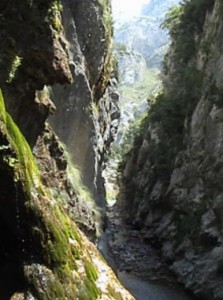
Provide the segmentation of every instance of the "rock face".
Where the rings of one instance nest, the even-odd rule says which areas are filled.
[[[98,195],[98,203],[102,203],[103,188],[101,180],[101,168],[106,152],[116,130],[115,120],[118,116],[116,82],[112,75],[111,44],[112,30],[110,20],[110,5],[108,1],[81,1],[36,0],[32,1],[2,1],[0,5],[1,16],[0,33],[1,46],[0,53],[0,84],[4,97],[0,94],[0,218],[1,227],[0,268],[1,272],[0,289],[1,299],[133,299],[119,283],[110,269],[102,260],[95,247],[78,228],[76,222],[93,240],[96,235],[100,216],[92,194]],[[56,111],[55,117],[47,118]],[[84,186],[83,181],[88,187],[90,191]]]
[[[189,1],[185,3],[173,19],[178,20],[175,25],[168,23],[172,39],[172,43],[166,61],[164,73],[164,93],[158,97],[157,101],[152,107],[147,118],[142,126],[142,134],[136,139],[134,147],[124,163],[119,204],[123,211],[127,212],[127,220],[144,234],[144,238],[159,248],[182,283],[196,295],[200,296],[204,299],[223,299],[222,262],[223,241],[222,236],[222,161],[223,124],[222,95],[222,60],[222,32],[223,28],[222,17],[223,6],[221,1]]]
[[[63,15],[65,35],[69,43],[69,59],[73,76],[75,79],[72,85],[54,85],[52,88],[52,98],[57,107],[55,114],[50,119],[50,123],[62,142],[64,142],[72,156],[73,161],[80,170],[82,174],[84,186],[85,184],[101,206],[105,206],[104,197],[103,181],[101,177],[101,167],[108,148],[116,133],[117,125],[115,121],[119,116],[118,103],[118,95],[116,89],[116,79],[111,77],[110,71],[111,67],[111,39],[112,31],[111,24],[104,24],[109,21],[109,5],[106,9],[106,4],[100,4],[100,1],[92,1],[89,6],[89,1],[72,1],[71,3],[64,5]]]
[[[51,109],[51,102],[45,97],[38,97],[38,91],[42,90],[45,85],[68,82],[72,81],[72,76],[69,65],[68,56],[68,44],[64,37],[61,20],[60,11],[61,8],[57,1],[38,1],[37,3],[29,4],[24,1],[17,7],[13,7],[15,1],[10,5],[6,3],[2,4],[1,33],[0,31],[2,44],[1,51],[1,65],[0,80],[1,86],[7,99],[6,104],[8,110],[18,125],[29,142],[33,146],[38,135],[41,131],[44,123]],[[28,9],[30,12],[29,16],[25,15]],[[38,67],[38,72],[33,71]],[[29,128],[32,127],[32,132]]]
[[[112,63],[111,50],[111,41],[112,29],[109,2],[93,1],[89,7],[88,1],[64,1],[63,5],[51,0],[49,4],[39,3],[31,7],[31,16],[27,18],[24,12],[29,8],[29,4],[22,4],[18,9],[17,18],[11,21],[14,10],[5,4],[1,33],[3,42],[1,53],[5,59],[1,61],[1,85],[6,96],[6,107],[20,127],[23,133],[33,147],[39,133],[43,130],[43,125],[50,112],[54,112],[56,104],[56,113],[50,120],[51,125],[62,141],[71,151],[74,162],[83,174],[83,183],[89,188],[93,195],[98,197],[98,202],[103,205],[103,191],[101,175],[101,167],[104,155],[116,131],[117,123],[112,121],[119,116],[117,103],[118,97],[116,90],[116,79],[111,76]],[[14,25],[20,22],[19,18],[26,18],[24,22],[14,30]],[[33,72],[36,66],[40,66],[37,72]],[[27,118],[28,112],[32,118]],[[30,132],[30,123],[33,130]],[[35,34],[32,32],[35,27]]]

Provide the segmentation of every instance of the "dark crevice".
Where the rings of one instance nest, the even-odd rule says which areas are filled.
[[[0,183],[0,188],[1,192],[0,197],[0,300],[9,299],[16,292],[23,291],[26,287],[23,271],[23,266],[24,256],[26,251],[24,241],[25,241],[24,237],[23,222],[24,216],[22,212],[21,205],[18,201],[18,197],[16,187],[12,179],[5,169],[5,172],[1,172]]]

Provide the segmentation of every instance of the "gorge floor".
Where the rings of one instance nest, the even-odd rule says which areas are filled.
[[[195,299],[184,291],[183,287],[178,285],[174,276],[169,270],[168,266],[161,258],[157,250],[148,243],[144,241],[143,237],[140,232],[125,224],[122,219],[119,209],[115,206],[108,209],[108,224],[106,230],[99,242],[98,247],[109,264],[113,269],[121,282],[132,294],[136,300],[190,300]]]

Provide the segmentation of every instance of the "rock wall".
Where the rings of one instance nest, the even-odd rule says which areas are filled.
[[[112,25],[109,1],[93,1],[89,6],[89,1],[51,1],[47,3],[39,1],[33,4],[24,2],[14,8],[6,4],[2,4],[3,16],[1,20],[3,29],[0,33],[2,38],[0,83],[5,96],[7,109],[32,147],[36,144],[38,135],[43,134],[46,119],[50,124],[71,156],[72,160],[82,177],[82,185],[88,189],[92,199],[97,202],[96,206],[105,207],[105,198],[104,183],[101,173],[106,156],[117,129],[119,116],[118,101],[119,97],[116,88],[116,81],[112,53]],[[26,15],[27,10],[30,10],[30,16]]]
[[[31,145],[34,145],[37,137],[43,128],[43,124],[52,108],[51,101],[46,97],[38,97],[38,91],[41,91],[45,85],[50,85],[56,83],[70,82],[73,80],[69,65],[68,56],[68,44],[64,36],[60,13],[61,5],[56,1],[38,1],[32,4],[27,1],[22,1],[19,5],[15,5],[15,1],[8,3],[4,1],[1,5],[1,39],[2,43],[1,52],[1,60],[0,83],[6,97],[6,105],[8,110],[16,122]],[[29,15],[26,14],[29,10]]]
[[[112,31],[110,19],[110,6],[108,1],[78,1],[39,0],[31,1],[1,1],[0,8],[0,38],[1,42],[0,57],[0,84],[4,97],[0,94],[0,214],[1,224],[0,271],[2,275],[0,282],[0,292],[2,299],[115,299],[133,299],[130,295],[122,288],[111,271],[102,260],[95,247],[77,227],[76,223],[94,240],[97,233],[100,215],[93,197],[98,196],[98,203],[103,204],[103,185],[101,177],[101,168],[110,143],[116,130],[118,113],[117,103],[116,80],[112,76],[112,64],[111,45]],[[55,117],[47,118],[55,112]],[[105,281],[104,276],[110,280]],[[84,182],[90,190],[85,187]]]
[[[71,1],[64,5],[63,17],[64,23],[65,35],[69,43],[69,60],[71,67],[73,76],[75,79],[72,85],[54,85],[52,88],[52,98],[57,107],[55,114],[50,119],[50,123],[57,134],[66,145],[72,156],[73,161],[80,170],[83,178],[83,182],[92,193],[100,206],[105,206],[104,195],[103,181],[101,177],[101,167],[110,144],[114,137],[118,125],[116,120],[119,116],[118,103],[118,95],[116,89],[116,79],[112,77],[112,59],[111,55],[112,31],[108,4],[102,4],[98,1],[92,1],[89,5],[89,1]]]
[[[175,25],[168,23],[172,40],[172,44],[165,60],[164,71],[164,93],[160,95],[151,109],[141,128],[141,134],[135,141],[134,148],[127,157],[123,165],[119,206],[122,208],[127,221],[140,230],[144,234],[144,238],[159,248],[178,278],[185,286],[203,299],[223,299],[222,276],[222,253],[223,249],[222,232],[222,161],[223,122],[222,97],[222,32],[223,28],[222,17],[223,8],[221,0],[214,1],[187,1],[173,18]]]

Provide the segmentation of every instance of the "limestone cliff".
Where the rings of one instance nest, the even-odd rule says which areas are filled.
[[[46,3],[42,1],[33,2],[24,1],[16,6],[2,3],[1,32],[1,38],[2,42],[1,53],[0,83],[4,93],[7,109],[25,136],[31,147],[38,145],[37,137],[45,134],[45,120],[49,121],[52,128],[70,154],[70,160],[81,176],[82,185],[88,189],[91,198],[97,202],[97,206],[104,207],[104,189],[101,171],[109,146],[113,138],[117,128],[119,114],[118,105],[118,95],[116,89],[116,79],[113,74],[112,45],[112,22],[110,12],[110,3],[106,1],[77,1],[50,1]],[[92,216],[92,207],[88,208],[85,201],[79,201],[83,211],[87,211],[85,215],[86,222],[91,222]],[[54,114],[48,118],[49,114]],[[58,189],[54,184],[54,189]]]
[[[3,92],[0,96],[0,227],[1,244],[0,249],[0,299],[133,299],[119,284],[112,271],[105,264],[94,246],[77,227],[76,223],[94,239],[96,234],[98,213],[93,196],[101,194],[98,198],[102,199],[103,187],[100,183],[101,166],[108,147],[115,131],[114,119],[118,116],[117,102],[118,96],[115,89],[116,81],[112,77],[111,40],[112,32],[109,1],[90,1],[28,0],[16,1],[1,1],[0,8],[0,86]],[[48,118],[51,113],[55,113],[55,117]]]
[[[159,248],[178,278],[185,286],[203,299],[223,299],[222,262],[223,243],[222,236],[222,206],[223,200],[222,177],[223,168],[222,153],[223,133],[222,82],[223,59],[222,55],[223,5],[221,0],[206,0],[192,1],[188,0],[169,13],[165,26],[169,28],[172,42],[169,52],[165,60],[164,69],[164,91],[152,106],[147,117],[142,125],[141,134],[135,141],[134,149],[129,153],[123,165],[123,171],[119,204],[125,210],[127,220],[144,234],[144,238]]]
[[[117,107],[118,95],[116,89],[116,79],[111,75],[112,67],[112,22],[110,14],[110,9],[108,1],[72,1],[64,7],[63,15],[65,35],[69,43],[69,59],[73,76],[75,79],[72,85],[54,85],[52,88],[52,98],[57,107],[57,111],[50,119],[50,123],[62,141],[66,144],[74,162],[81,171],[83,178],[83,182],[97,199],[99,204],[103,206],[104,197],[103,184],[101,177],[101,167],[108,147],[112,140],[117,128],[117,123],[115,120],[119,117],[118,106]]]

